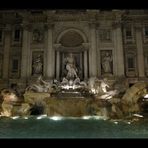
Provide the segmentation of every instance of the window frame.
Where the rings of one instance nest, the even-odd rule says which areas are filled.
[[[126,64],[126,76],[129,77],[133,77],[137,76],[137,62],[136,64],[137,60],[136,57],[137,59],[135,51],[129,51],[130,52],[126,53],[125,59],[126,58],[125,60]],[[133,68],[130,68],[129,65],[128,60],[129,58],[133,58]]]
[[[11,62],[10,65],[10,78],[19,78],[20,76],[20,57],[16,56],[13,56],[10,61]],[[13,60],[17,60],[18,62],[18,69],[14,71],[13,70]]]
[[[126,24],[126,26],[124,26],[124,42],[127,43],[134,43],[135,41],[134,32],[134,28],[132,24]],[[127,30],[130,30],[131,32],[131,36],[127,36]]]
[[[147,27],[147,29],[148,29],[148,23],[147,24],[144,24],[144,26],[143,26],[143,41],[144,43],[148,43],[148,35],[145,34],[146,30],[145,28]],[[148,31],[148,30],[147,31]]]
[[[19,26],[15,26],[14,28],[13,26],[12,39],[12,44],[20,44],[22,41],[22,28]],[[20,32],[19,39],[17,40],[15,40],[15,32],[16,30],[20,30]]]

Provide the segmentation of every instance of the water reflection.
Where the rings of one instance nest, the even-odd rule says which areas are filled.
[[[43,138],[76,138],[119,138],[124,137],[122,138],[141,137],[148,137],[148,126],[147,128],[148,119],[143,119],[139,121],[132,122],[129,120],[106,120],[103,118],[98,116],[94,116],[72,117],[65,117],[57,116],[49,117],[45,115],[40,115],[40,116],[18,117],[19,116],[12,117],[14,118],[2,117],[0,119],[0,137],[15,138],[21,137],[26,138]]]

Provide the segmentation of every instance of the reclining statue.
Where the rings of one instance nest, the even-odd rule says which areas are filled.
[[[39,76],[36,82],[37,83],[32,84],[26,88],[26,91],[30,91],[41,92],[50,92],[52,89],[52,83],[51,82],[47,82],[42,79],[42,76]]]

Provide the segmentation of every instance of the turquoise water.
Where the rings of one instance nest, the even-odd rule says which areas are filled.
[[[0,118],[0,138],[148,138],[148,119],[132,123],[123,121],[112,121],[100,119],[92,118],[88,119],[74,118],[59,118],[61,119],[56,118],[54,119],[46,117],[42,118],[35,116],[33,117],[29,117],[28,119],[20,118],[15,119],[7,118]]]

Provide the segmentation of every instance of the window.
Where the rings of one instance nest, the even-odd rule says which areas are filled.
[[[148,53],[145,53],[145,71],[147,77],[148,75]]]
[[[2,29],[0,29],[0,42],[2,42]]]
[[[136,66],[137,68],[136,59],[136,53],[132,51],[133,52],[129,51],[134,49],[128,49],[128,52],[126,56],[126,76],[130,77],[134,77],[137,76],[138,72],[137,74],[137,69]]]
[[[147,37],[148,39],[148,26],[145,26],[145,29],[144,33],[145,37]]]
[[[13,73],[18,72],[18,59],[13,59],[12,64],[12,71]]]
[[[129,69],[134,68],[134,58],[132,57],[128,57],[128,67]]]
[[[132,32],[131,28],[127,28],[126,31],[126,39],[131,39],[132,37]]]
[[[20,39],[20,29],[15,29],[14,36],[14,41],[19,41]]]
[[[20,61],[19,57],[14,57],[16,56],[12,57],[11,61],[9,62],[11,62],[10,65],[10,69],[9,74],[10,78],[19,78],[20,74],[20,73],[19,69],[20,71],[19,64],[20,66]]]
[[[125,43],[126,43],[130,44],[135,43],[135,33],[134,28],[132,24],[126,24],[125,28],[124,29],[124,39]]]

